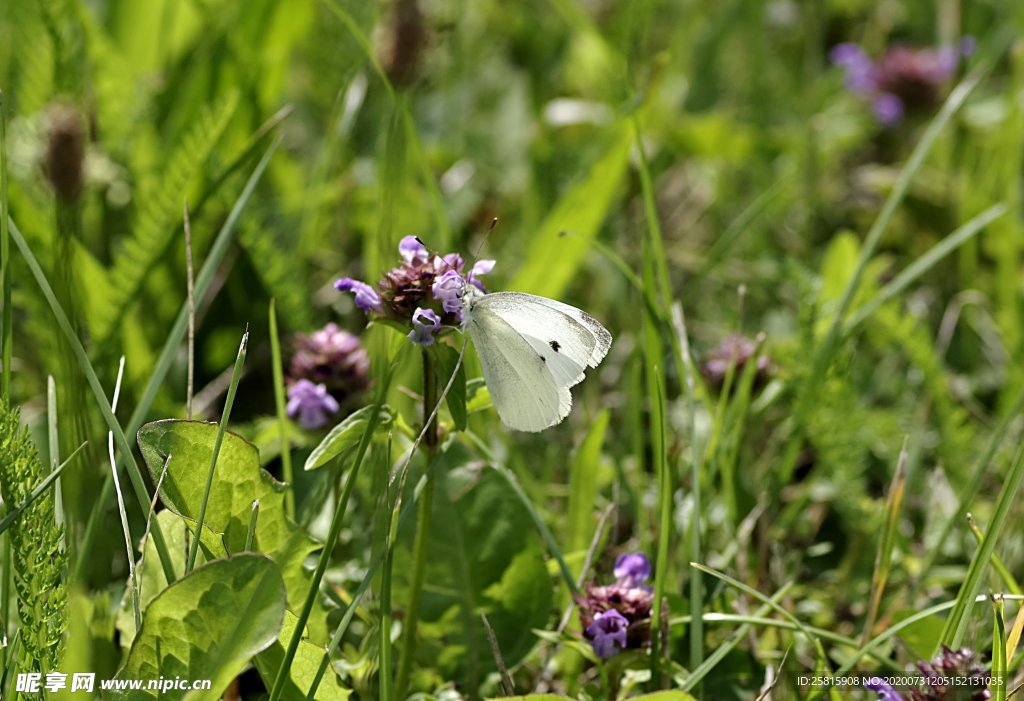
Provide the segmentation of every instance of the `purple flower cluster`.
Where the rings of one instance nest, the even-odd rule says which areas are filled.
[[[956,48],[925,49],[898,45],[892,47],[878,60],[871,59],[860,46],[852,43],[839,44],[832,49],[830,56],[832,63],[844,69],[846,89],[871,103],[876,120],[884,126],[893,126],[903,119],[908,110],[928,109],[936,104],[943,90],[955,73],[961,57],[972,55],[975,47],[974,39],[966,36]]]
[[[418,345],[428,346],[435,342],[436,333],[444,326],[459,326],[463,323],[461,291],[469,283],[486,292],[478,278],[490,272],[496,263],[492,260],[478,261],[466,272],[464,259],[457,252],[442,256],[430,252],[416,236],[405,236],[397,246],[402,263],[390,271],[373,287],[364,282],[350,278],[343,278],[334,283],[337,290],[354,293],[356,306],[376,316],[408,324],[412,328],[407,337]]]
[[[308,429],[320,428],[328,423],[331,416],[339,412],[342,406],[355,403],[368,385],[369,358],[359,339],[332,323],[310,334],[297,334],[293,340],[294,351],[289,365],[287,414]]]
[[[707,352],[700,369],[705,381],[718,389],[722,387],[731,368],[733,369],[734,380],[738,380],[740,374],[748,363],[754,358],[757,352],[757,342],[736,333],[724,339],[718,346]],[[757,359],[756,372],[754,382],[755,387],[763,386],[771,375],[771,363],[765,355],[759,355]]]
[[[594,651],[601,659],[606,659],[625,649],[636,649],[644,647],[650,643],[650,620],[653,598],[652,589],[644,583],[651,576],[651,563],[643,553],[628,553],[618,556],[614,566],[614,573],[617,579],[614,584],[603,586],[588,583],[584,595],[577,598],[585,638],[589,640]]]
[[[967,648],[956,650],[943,646],[942,651],[932,661],[920,661],[916,665],[926,683],[916,689],[911,689],[903,695],[881,677],[874,677],[865,682],[865,687],[878,694],[878,701],[986,701],[992,698],[992,694],[987,688],[985,668],[981,664],[977,653]]]

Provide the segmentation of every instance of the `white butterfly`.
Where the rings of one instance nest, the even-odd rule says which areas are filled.
[[[572,400],[569,388],[583,381],[586,367],[596,367],[608,352],[612,341],[610,333],[596,320],[581,310],[551,299],[517,292],[484,293],[469,283],[462,290],[464,324],[475,345],[492,400],[504,425],[513,430],[537,432],[561,422],[570,412]]]

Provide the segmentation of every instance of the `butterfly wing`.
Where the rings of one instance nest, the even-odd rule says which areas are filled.
[[[500,292],[487,295],[480,299],[475,308],[482,306],[500,317],[516,330],[546,361],[557,381],[570,387],[582,381],[585,367],[596,367],[608,352],[612,339],[608,331],[597,321],[579,309],[547,298],[515,292]]]
[[[556,424],[567,416],[571,408],[571,397],[568,387],[557,382],[544,360],[535,350],[528,340],[502,318],[485,307],[474,309],[466,327],[475,345],[489,393],[503,423],[511,429],[530,432],[537,432]]]

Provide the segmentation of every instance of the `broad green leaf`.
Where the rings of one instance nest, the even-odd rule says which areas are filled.
[[[284,584],[273,562],[263,555],[244,553],[232,557],[207,563],[167,588],[147,608],[142,627],[117,678],[128,680],[176,679],[211,680],[211,689],[204,691],[166,690],[139,690],[111,692],[107,698],[132,701],[147,699],[218,699],[232,679],[242,671],[250,658],[277,640],[285,609],[285,593]]]
[[[508,289],[551,297],[559,297],[574,276],[590,248],[590,240],[596,237],[610,209],[628,165],[632,138],[629,130],[623,126],[615,136],[608,150],[591,168],[587,176],[569,189],[532,237],[527,248],[533,254],[510,283]]]
[[[244,550],[253,500],[261,501],[253,548],[270,556],[278,565],[287,587],[289,607],[295,610],[302,604],[308,587],[308,576],[303,567],[304,558],[320,546],[285,514],[283,492],[287,487],[261,468],[258,452],[252,444],[230,432],[226,432],[219,456],[206,514],[205,525],[222,536],[223,546],[228,554]],[[169,461],[161,492],[165,504],[184,518],[194,521],[198,516],[217,431],[217,424],[194,421],[164,420],[146,424],[138,433],[138,443],[154,482],[158,480],[165,461]],[[315,638],[322,638],[326,631],[321,623],[311,628]]]
[[[289,669],[289,676],[283,689],[281,698],[285,701],[304,701],[310,685],[316,674],[327,649],[310,642],[304,638],[300,643]],[[297,617],[286,610],[278,641],[254,658],[254,663],[267,688],[271,687],[284,656],[285,650],[297,625]],[[344,701],[352,692],[345,688],[333,667],[330,667],[321,681],[313,698],[317,701]]]
[[[466,390],[466,376],[464,364],[458,364],[458,373],[446,397],[446,402],[457,430],[462,431],[466,429],[467,423]],[[447,386],[458,363],[459,351],[447,345],[436,344],[433,348],[435,358],[437,362],[438,388],[438,394]]]
[[[692,701],[694,697],[687,693],[679,691],[662,691],[644,695],[633,697],[633,701]],[[563,701],[572,697],[556,695],[558,694],[530,694],[525,695],[506,697],[500,697],[502,701]],[[497,701],[497,699],[488,699],[488,701]]]
[[[304,465],[304,470],[309,471],[321,467],[347,451],[357,447],[361,439],[373,409],[371,405],[355,411],[332,429],[316,448],[311,452]],[[388,407],[382,407],[378,421],[378,430],[386,428],[395,416]]]

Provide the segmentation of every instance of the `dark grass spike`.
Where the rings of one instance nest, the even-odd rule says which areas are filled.
[[[195,359],[195,309],[193,251],[188,203],[186,199],[183,206],[183,221],[186,263],[188,326],[187,375],[186,418],[192,421]]]
[[[505,696],[515,696],[515,687],[507,668],[497,640],[485,612],[481,611],[480,616],[487,635],[488,641],[499,672],[502,691]]]

